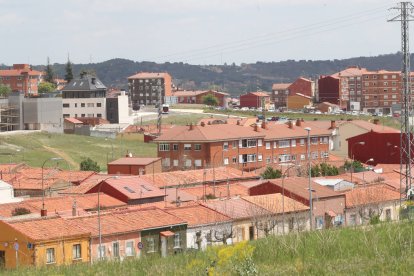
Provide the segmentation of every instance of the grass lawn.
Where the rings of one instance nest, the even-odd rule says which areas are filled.
[[[102,170],[106,171],[107,158],[110,162],[112,158],[112,145],[113,147],[113,155],[114,159],[118,158],[125,155],[129,150],[135,156],[156,156],[156,144],[143,143],[143,136],[138,134],[124,134],[119,136],[115,139],[108,139],[76,135],[58,134],[43,133],[39,133],[12,135],[4,135],[0,136],[0,163],[7,163],[11,162],[15,163],[23,161],[31,166],[40,167],[45,160],[52,157],[60,157],[65,159],[70,165],[72,169],[79,169],[79,164],[84,158],[89,157],[98,162]],[[67,164],[62,164],[61,168],[67,167]]]
[[[400,128],[400,118],[386,117],[360,116],[346,115],[316,114],[294,113],[287,113],[266,112],[266,117],[270,117],[274,116],[285,117],[292,119],[302,118],[305,120],[314,120],[315,118],[318,120],[346,120],[350,119],[355,120],[360,120],[371,121],[375,119],[380,119],[381,124],[398,129]],[[207,113],[211,112],[224,114],[228,115],[243,116],[251,116],[253,117],[259,114],[262,114],[262,112],[254,111],[244,111],[222,110],[224,111],[212,110],[207,108],[203,111]]]
[[[218,246],[210,248],[205,252],[191,252],[170,256],[166,258],[155,257],[128,260],[121,262],[102,262],[91,265],[85,264],[64,267],[24,268],[14,271],[6,271],[6,275],[157,275],[207,275],[207,269],[213,275],[412,275],[414,268],[414,234],[412,221],[402,223],[387,223],[361,228],[351,228],[317,231],[301,233],[291,233],[285,236],[272,236],[248,243],[240,243],[234,246]]]

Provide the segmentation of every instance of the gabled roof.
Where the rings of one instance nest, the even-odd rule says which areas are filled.
[[[156,158],[136,157],[123,157],[108,163],[108,165],[130,165],[145,166],[153,163],[160,160],[162,158],[158,157]]]
[[[72,80],[67,84],[65,86],[62,90],[63,92],[68,91],[91,91],[102,90],[106,90],[106,86],[96,77],[95,76],[85,75],[87,76],[83,76],[83,78],[77,78]]]
[[[307,131],[301,121],[301,126],[296,126],[295,121],[291,121],[293,125],[291,129],[287,124],[272,123],[268,123],[266,129],[261,129],[261,133],[265,134],[265,140],[285,139],[296,137],[298,138],[303,137],[307,137]],[[331,131],[327,129],[318,128],[316,127],[312,127],[310,133],[310,137],[321,136],[331,136]]]
[[[365,74],[369,72],[366,68],[362,68],[355,66],[351,67],[349,67],[337,73],[332,75],[332,76],[337,77],[349,77],[362,76],[362,74]]]
[[[255,204],[265,209],[274,214],[279,214],[284,212],[288,213],[291,212],[295,212],[309,210],[309,207],[295,200],[285,196],[283,200],[283,195],[279,193],[271,194],[253,196],[249,196],[243,197],[243,199]]]
[[[83,122],[75,118],[65,118],[64,120],[71,123],[76,124],[83,124]]]
[[[162,78],[169,77],[171,76],[167,73],[163,72],[159,73],[153,72],[142,72],[138,73],[127,78],[130,79],[151,79]]]
[[[346,204],[346,208],[351,208],[356,207],[362,205],[373,204],[381,202],[391,201],[400,199],[400,193],[394,190],[386,185],[381,184],[379,185],[371,185],[364,187],[356,188],[352,190],[345,192]]]
[[[207,225],[217,223],[221,223],[230,221],[231,219],[227,216],[223,214],[205,206],[197,204],[198,205],[193,205],[175,208],[171,208],[165,209],[165,211],[188,222],[188,226],[193,227]]]
[[[213,195],[217,198],[231,197],[236,196],[244,196],[248,195],[248,188],[242,185],[238,184],[228,184],[230,185],[223,184],[218,185],[206,185],[202,186],[188,187],[180,189],[189,194],[194,195],[198,199],[204,198],[204,190],[206,195]]]
[[[114,179],[109,179],[105,180],[106,183],[120,193],[124,195],[131,200],[136,199],[140,199],[158,197],[162,197],[166,194],[157,187],[154,186],[149,182],[144,179],[137,176],[131,176],[129,177]]]
[[[370,123],[370,122],[362,120],[351,120],[353,121],[348,121],[342,125],[348,124],[352,124],[364,129],[368,131],[373,131],[379,133],[400,133],[400,131],[394,128],[393,128],[379,124]]]
[[[250,95],[254,95],[260,97],[269,97],[271,96],[267,93],[259,91],[255,92],[250,92],[244,95],[252,94]]]
[[[272,85],[272,90],[287,90],[292,83],[276,83]]]
[[[232,199],[220,200],[211,200],[206,202],[202,204],[207,206],[212,209],[224,214],[229,217],[236,220],[241,219],[249,219],[253,216],[258,212],[262,214],[268,213],[268,211],[248,201],[241,198],[230,198]],[[259,211],[260,209],[264,210]]]
[[[287,97],[297,96],[305,98],[311,100],[312,98],[312,97],[299,93],[295,93],[294,95],[290,95]]]
[[[225,96],[229,96],[229,94],[228,93],[211,90],[200,90],[194,91],[178,90],[180,91],[176,91],[172,92],[172,96],[181,97],[197,96],[200,95],[210,93],[217,94]]]
[[[255,138],[264,137],[264,134],[257,132],[250,128],[246,128],[242,126],[238,125],[226,124],[220,124],[216,125],[207,125],[203,126],[199,125],[191,126],[176,126],[172,128],[167,132],[162,134],[157,138],[153,141],[160,142],[166,141],[189,142],[225,141],[232,140],[239,140],[241,137],[246,138]]]

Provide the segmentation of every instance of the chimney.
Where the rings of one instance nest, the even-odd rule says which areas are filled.
[[[335,129],[336,127],[336,121],[335,120],[331,120],[331,124],[330,129]]]
[[[208,121],[208,125],[211,125],[211,121]]]
[[[254,131],[259,132],[258,125],[256,124],[254,124]]]
[[[91,83],[94,84],[96,83],[96,78],[94,77],[91,78]]]
[[[379,119],[374,119],[373,122],[376,126],[377,125],[379,124]]]
[[[201,125],[203,127],[205,127],[205,122],[201,122],[200,126]]]
[[[194,129],[194,127],[192,123],[190,123],[189,128],[190,131]]]
[[[41,209],[41,217],[46,217],[47,215],[47,210],[45,209]]]
[[[304,122],[304,120],[305,119],[301,118],[301,122]]]
[[[261,126],[262,129],[267,129],[266,122],[264,121],[262,121]]]
[[[299,127],[301,126],[301,121],[302,120],[298,119],[296,121],[296,126],[300,126]]]
[[[240,125],[240,119],[239,121],[238,119],[236,124],[239,125]]]
[[[289,128],[292,129],[293,129],[293,124],[291,120],[289,122],[288,120],[288,124],[287,122]]]
[[[77,214],[77,207],[76,200],[75,198],[72,206],[72,216],[76,216]]]

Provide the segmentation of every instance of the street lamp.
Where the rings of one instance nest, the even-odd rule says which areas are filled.
[[[374,160],[374,158],[372,158],[368,159],[365,163],[366,164],[368,164],[368,162],[373,162]],[[363,182],[365,186],[365,181],[364,176],[365,168],[364,168],[362,176],[363,176]]]
[[[111,179],[118,179],[118,176],[110,176],[112,177],[108,177],[102,180],[98,183],[98,228],[99,246],[99,260],[102,260],[102,239],[101,228],[100,209],[100,192],[102,185],[106,180]]]
[[[296,167],[300,167],[300,165],[296,164],[292,164],[294,165],[289,166],[285,171],[282,176],[282,218],[283,226],[282,230],[284,235],[285,233],[285,208],[284,201],[285,193],[284,184],[284,180],[287,174],[291,168]]]
[[[45,164],[49,161],[58,161],[63,159],[59,157],[51,157],[53,158],[49,158],[44,161],[41,168],[41,175],[42,193],[42,203],[41,216],[45,216],[46,214],[44,199],[45,198],[44,183],[44,168]]]
[[[307,128],[303,128],[307,131],[307,142],[308,146],[307,150],[308,160],[308,181],[309,197],[310,213],[309,211],[310,221],[310,230],[312,230],[313,220],[313,214],[312,216],[313,209],[312,198],[311,179],[311,163],[310,144],[311,146],[310,139],[310,134],[311,128],[309,127],[305,127]]]
[[[351,183],[353,183],[353,176],[352,178],[353,174],[353,168],[354,170],[353,166],[354,158],[353,149],[355,145],[365,145],[365,142],[361,141],[361,142],[354,143],[351,147],[351,152],[350,150],[351,158]]]

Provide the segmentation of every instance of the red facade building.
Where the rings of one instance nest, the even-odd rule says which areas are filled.
[[[261,92],[250,92],[243,95],[240,95],[240,107],[257,108],[267,108],[270,104],[270,97],[267,93]]]
[[[319,102],[328,102],[334,104],[339,104],[340,106],[340,81],[339,77],[335,76],[321,76],[318,80]]]
[[[227,99],[229,96],[229,94],[222,92],[212,90],[208,90],[206,91],[176,91],[172,92],[172,96],[176,97],[177,99],[177,103],[194,104],[204,104],[203,102],[203,98],[208,95],[211,95],[218,99],[218,106],[226,107],[227,105]]]
[[[14,64],[12,68],[7,70],[0,70],[0,82],[1,84],[9,86],[13,92],[24,92],[25,96],[32,95],[36,95],[38,92],[38,85],[42,79],[42,72],[38,71],[32,69],[29,64]]]

